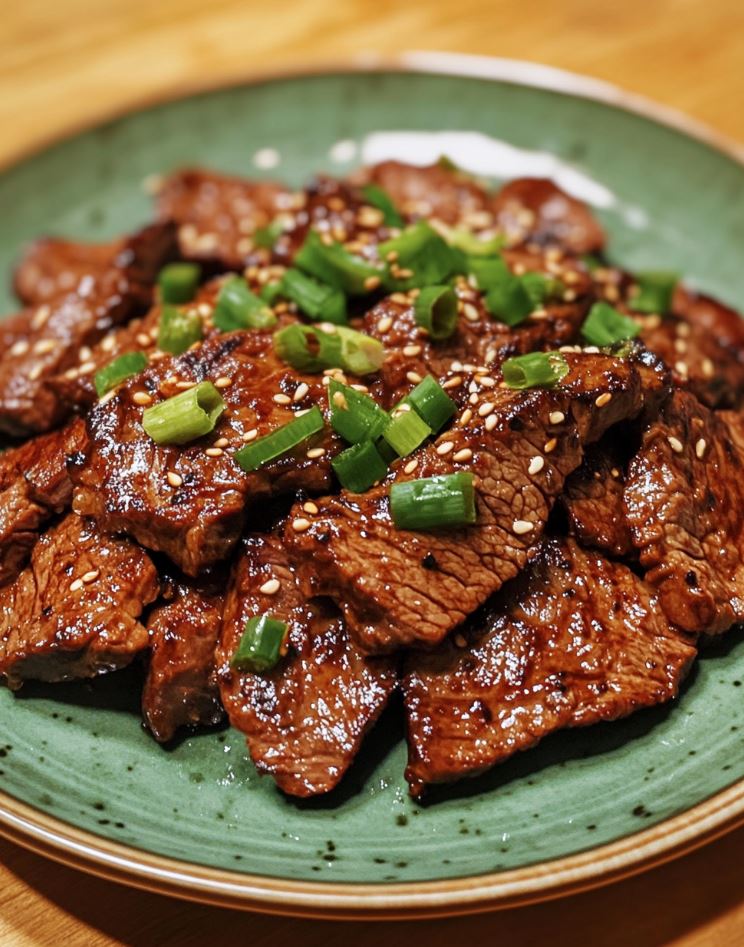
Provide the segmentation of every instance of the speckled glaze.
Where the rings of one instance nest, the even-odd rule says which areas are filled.
[[[0,792],[0,822],[18,837],[29,835],[14,807],[19,800],[63,825],[128,847],[133,864],[142,852],[232,873],[233,903],[240,903],[241,879],[250,876],[252,907],[282,907],[282,897],[262,895],[262,877],[274,893],[285,882],[300,882],[296,899],[283,910],[339,912],[323,903],[323,886],[385,885],[473,878],[540,865],[532,879],[550,876],[550,862],[621,840],[671,819],[744,779],[744,635],[734,632],[704,654],[677,703],[610,725],[561,734],[481,778],[440,792],[424,806],[410,802],[402,775],[405,759],[400,706],[388,710],[341,788],[326,800],[299,803],[283,797],[249,764],[241,735],[231,730],[188,736],[166,751],[156,745],[139,724],[139,668],[88,684],[26,685],[17,696],[0,689]],[[632,266],[673,267],[734,305],[744,306],[744,168],[730,156],[651,119],[575,95],[504,81],[391,71],[319,75],[268,81],[190,98],[131,115],[57,145],[0,176],[2,303],[10,311],[9,270],[24,240],[46,232],[97,240],[144,222],[150,211],[140,183],[145,176],[184,163],[204,163],[224,170],[301,181],[317,170],[345,171],[358,161],[356,145],[378,131],[478,131],[524,150],[551,155],[599,184],[612,197],[598,213],[612,236],[612,256]],[[402,913],[415,904],[417,884],[390,909],[351,897],[346,914]],[[465,907],[468,897],[447,897],[449,910]],[[491,880],[491,901],[498,902],[499,873]],[[191,896],[228,900],[226,895],[189,892]],[[172,875],[171,890],[189,887]]]

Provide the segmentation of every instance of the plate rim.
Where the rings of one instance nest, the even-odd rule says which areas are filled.
[[[437,917],[507,908],[563,897],[616,881],[667,862],[707,843],[744,824],[744,779],[650,828],[565,857],[505,871],[433,881],[371,884],[298,881],[243,873],[192,863],[118,843],[64,822],[0,790],[0,835],[47,858],[103,878],[152,892],[225,907],[314,918],[372,920]],[[511,83],[565,94],[615,107],[671,128],[722,153],[744,167],[744,146],[681,112],[604,81],[546,65],[522,60],[433,51],[413,51],[394,56],[367,55],[340,62],[322,62],[224,77],[221,81],[182,84],[70,127],[58,136],[42,139],[0,163],[0,174],[5,174],[55,145],[101,125],[148,108],[216,91],[316,75],[371,74],[391,72],[450,76]]]

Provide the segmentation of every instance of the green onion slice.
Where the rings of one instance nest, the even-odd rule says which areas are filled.
[[[158,348],[162,351],[177,355],[186,351],[189,347],[203,338],[203,330],[201,318],[196,311],[183,311],[173,306],[167,305],[162,308],[159,325]]]
[[[403,457],[411,453],[432,434],[432,430],[420,416],[413,410],[399,410],[396,416],[391,419],[383,432],[383,438],[395,451],[399,457]]]
[[[389,227],[402,227],[406,224],[403,218],[398,212],[390,195],[382,188],[375,184],[370,183],[361,188],[364,196],[366,203],[382,211],[385,225]]]
[[[379,341],[363,333],[342,326],[334,327],[332,332],[309,326],[293,324],[277,332],[274,337],[275,348],[280,358],[301,371],[316,372],[331,368],[340,368],[357,375],[366,375],[378,371],[385,357],[384,347]]]
[[[117,386],[127,379],[139,373],[145,369],[148,363],[148,357],[143,352],[129,352],[118,357],[96,372],[94,379],[94,384],[99,397]]]
[[[201,268],[195,263],[180,262],[166,265],[160,271],[158,278],[158,284],[162,302],[169,304],[182,304],[192,300],[196,292],[201,274]]]
[[[338,327],[336,331],[341,340],[341,367],[348,372],[358,375],[366,375],[379,371],[385,358],[385,348],[380,341],[364,333],[345,327]]]
[[[276,304],[282,295],[282,287],[280,281],[265,283],[259,291],[259,296],[267,305],[272,306]]]
[[[393,522],[398,529],[423,530],[471,525],[476,522],[475,493],[473,474],[466,472],[450,474],[392,484],[390,491],[390,506]]]
[[[591,308],[581,328],[581,334],[590,344],[602,347],[613,345],[619,342],[636,337],[640,331],[640,326],[635,320],[621,313],[609,304],[605,302],[597,302]]]
[[[380,436],[389,422],[389,415],[368,395],[334,380],[331,381],[328,387],[328,396],[331,426],[342,437],[352,445],[369,440],[374,440]]]
[[[260,673],[271,669],[278,663],[288,631],[288,626],[285,622],[272,618],[268,613],[250,618],[246,623],[240,642],[230,662],[232,668]]]
[[[510,388],[519,390],[535,387],[549,387],[560,381],[569,372],[569,367],[564,357],[559,353],[552,352],[548,353],[536,352],[510,358],[505,361],[502,366],[503,379]]]
[[[450,337],[456,328],[458,312],[458,301],[455,293],[449,286],[428,286],[420,290],[419,294],[415,300],[414,313],[416,323],[427,330],[432,339],[441,340]]]
[[[211,382],[204,381],[183,392],[147,409],[143,412],[142,425],[146,433],[158,444],[182,445],[205,435],[212,431],[225,407],[224,402],[219,392]]]
[[[325,283],[350,295],[364,295],[379,286],[381,271],[370,263],[349,253],[340,243],[325,244],[317,231],[310,230],[294,261],[296,266]]]
[[[510,274],[502,282],[489,288],[485,297],[486,306],[491,315],[496,319],[510,326],[520,325],[531,313],[535,307],[529,293],[519,277]]]
[[[267,463],[285,454],[310,437],[323,429],[324,425],[323,417],[318,407],[314,406],[308,412],[295,418],[273,432],[246,445],[235,453],[234,459],[245,472],[255,471]]]
[[[487,291],[493,287],[501,285],[504,281],[508,280],[512,275],[504,259],[498,256],[491,258],[483,258],[468,256],[467,265],[468,272],[474,276],[478,288],[483,291]]]
[[[386,261],[385,286],[393,291],[440,284],[461,268],[462,255],[453,248],[426,222],[422,220],[405,230],[398,236],[379,245],[378,250],[381,259]],[[392,262],[387,259],[390,254],[396,255]]]
[[[457,405],[447,394],[441,385],[429,374],[410,392],[404,400],[409,403],[433,432],[438,432],[457,410]]]
[[[634,310],[644,313],[655,313],[662,314],[670,310],[673,296],[679,277],[676,273],[660,271],[649,271],[636,274],[635,281],[638,288],[629,301]]]
[[[464,252],[467,256],[486,257],[497,255],[504,246],[506,241],[505,237],[499,234],[486,238],[480,236],[465,228],[452,228],[447,234],[447,240],[450,245]]]
[[[559,296],[563,292],[564,288],[563,283],[556,278],[547,276],[539,272],[531,271],[522,275],[520,279],[529,296],[532,301],[534,307],[538,307],[544,304],[548,299]]]
[[[252,237],[254,245],[267,249],[272,249],[277,240],[283,231],[283,227],[281,221],[277,219],[264,226],[256,229]]]
[[[314,321],[323,321],[343,325],[347,323],[346,302],[344,294],[339,290],[318,281],[296,269],[292,268],[285,271],[280,282],[282,294],[295,303],[304,314]]]
[[[363,493],[387,475],[387,465],[374,444],[370,440],[355,444],[342,452],[332,459],[331,464],[341,485],[347,490],[353,493]]]
[[[277,320],[275,315],[262,299],[251,291],[241,277],[233,276],[225,282],[219,293],[213,316],[214,325],[224,332],[250,328],[261,329],[268,328],[276,324]]]

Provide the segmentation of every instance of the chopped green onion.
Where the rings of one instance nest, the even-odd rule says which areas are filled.
[[[376,449],[387,465],[389,465],[398,459],[398,455],[394,448],[382,437],[379,437],[375,442]]]
[[[589,254],[582,254],[580,258],[588,272],[593,273],[605,265],[602,259],[598,255],[587,253]]]
[[[389,422],[382,435],[385,441],[395,450],[399,457],[404,457],[413,451],[431,435],[432,430],[420,416],[413,410],[401,410]]]
[[[169,444],[182,445],[203,436],[212,431],[225,406],[219,392],[211,382],[204,381],[185,391],[143,411],[142,425],[146,433],[157,443],[162,445]]]
[[[225,332],[249,328],[264,329],[273,326],[277,320],[275,315],[262,299],[251,291],[241,277],[233,276],[225,282],[219,293],[213,316],[214,326]]]
[[[499,234],[485,239],[477,234],[465,228],[453,228],[447,234],[447,239],[450,245],[462,251],[469,256],[489,256],[497,255],[504,246],[506,241],[504,236]]]
[[[669,311],[676,286],[679,281],[679,276],[673,272],[651,271],[636,274],[635,280],[638,289],[630,298],[630,304],[634,310],[644,313],[655,313],[662,314]]]
[[[350,295],[364,295],[379,286],[381,271],[370,263],[349,253],[340,243],[325,244],[317,231],[310,230],[294,261],[296,266],[325,283]]]
[[[486,291],[500,285],[512,276],[504,259],[498,256],[491,258],[481,258],[470,256],[467,261],[468,272],[474,276],[479,290]]]
[[[288,626],[285,622],[272,618],[268,613],[250,618],[245,624],[243,634],[236,650],[230,662],[232,668],[260,673],[271,669],[278,663],[288,631]]]
[[[272,306],[276,304],[276,303],[282,295],[282,287],[280,281],[266,283],[262,286],[259,292],[260,297],[267,305]]]
[[[94,384],[99,397],[117,386],[128,378],[133,376],[144,370],[148,363],[148,357],[143,352],[129,352],[118,357],[96,372],[94,379]]]
[[[318,407],[314,405],[308,412],[297,417],[273,432],[246,445],[235,453],[234,459],[245,472],[255,471],[267,463],[285,454],[310,437],[323,429],[324,425],[323,417]]]
[[[253,243],[257,246],[267,249],[272,249],[276,241],[283,231],[283,227],[280,220],[276,219],[267,225],[256,229],[253,234]]]
[[[541,306],[545,301],[562,293],[564,289],[563,283],[559,280],[555,278],[547,276],[538,272],[532,271],[523,274],[520,279],[535,307]]]
[[[197,264],[184,262],[168,264],[161,269],[158,278],[158,282],[162,303],[181,304],[192,300],[198,286],[201,273],[201,269]]]
[[[545,353],[535,352],[507,359],[502,366],[503,379],[510,388],[520,390],[534,387],[551,386],[560,381],[569,372],[569,367],[564,357],[559,353]]]
[[[446,392],[431,375],[427,375],[408,395],[404,400],[409,403],[434,433],[438,432],[457,410],[456,403],[448,396]]]
[[[609,346],[622,341],[636,337],[640,331],[640,326],[635,320],[621,313],[606,302],[597,302],[591,307],[590,311],[581,328],[581,334],[590,344],[602,347]]]
[[[447,338],[454,332],[457,323],[458,307],[458,301],[455,293],[449,286],[428,286],[421,289],[415,301],[414,314],[416,323],[427,330],[432,339],[439,340]]]
[[[460,268],[461,255],[453,248],[426,222],[422,220],[405,230],[398,236],[379,245],[378,250],[381,259],[386,260],[385,286],[393,290],[401,290],[432,285],[441,284]],[[387,261],[391,253],[395,255],[393,261]]]
[[[298,308],[312,320],[344,325],[347,321],[345,294],[339,290],[318,281],[294,268],[285,271],[280,282],[282,294],[297,304]]]
[[[471,525],[476,521],[474,478],[468,471],[392,484],[390,491],[390,506],[393,522],[398,529],[422,530]]]
[[[374,184],[367,184],[362,189],[366,203],[382,211],[385,225],[389,227],[404,227],[405,221],[397,210],[389,194],[382,188]]]
[[[341,485],[347,490],[353,493],[363,493],[387,475],[387,465],[372,441],[365,441],[354,445],[333,458],[331,464]]]
[[[337,332],[329,333],[315,327],[294,323],[274,334],[274,345],[278,356],[293,367],[304,372],[319,372],[331,367],[341,367],[341,338]]]
[[[162,351],[177,355],[186,351],[189,347],[203,338],[203,330],[201,318],[196,311],[182,311],[173,306],[163,306],[160,318],[158,340],[158,348]]]
[[[345,327],[338,327],[336,331],[341,340],[341,367],[352,374],[365,375],[373,373],[379,370],[385,358],[385,352],[384,347],[380,341],[364,333]]]
[[[509,278],[504,280],[501,284],[492,286],[488,291],[485,297],[485,303],[488,310],[493,317],[509,326],[515,326],[521,324],[531,313],[535,307],[527,290],[519,277],[510,274]]]
[[[389,422],[389,416],[369,395],[358,391],[335,380],[331,380],[328,389],[331,425],[338,434],[351,444],[355,444],[368,440],[374,440],[380,436]]]

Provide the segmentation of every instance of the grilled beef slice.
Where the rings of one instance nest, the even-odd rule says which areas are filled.
[[[117,255],[112,265],[96,276],[85,276],[74,290],[37,307],[26,309],[0,323],[0,431],[16,437],[49,430],[63,421],[68,407],[61,404],[50,381],[60,374],[84,362],[85,350],[104,336],[108,330],[144,310],[149,304],[156,273],[173,252],[173,229],[166,225],[154,225],[134,235]]]
[[[14,290],[24,306],[37,306],[47,303],[76,289],[84,278],[98,282],[115,263],[117,257],[126,244],[124,238],[105,244],[80,243],[51,237],[37,239],[27,248],[15,270],[14,277]]]
[[[349,767],[365,735],[380,714],[396,684],[395,665],[387,658],[365,658],[349,637],[342,619],[321,602],[308,602],[301,593],[280,541],[271,536],[253,535],[243,541],[227,597],[218,660],[222,699],[232,725],[245,733],[251,756],[259,771],[270,773],[284,793],[305,797],[327,792],[335,787]],[[288,650],[275,669],[259,674],[230,668],[230,660],[236,651],[248,619],[265,612],[289,625]],[[272,579],[279,583],[278,591],[261,590]]]
[[[713,413],[689,393],[677,391],[644,433],[641,449],[630,463],[625,491],[625,503],[633,541],[649,582],[657,589],[661,606],[669,620],[687,631],[719,634],[744,617],[744,452],[726,412]]]
[[[155,599],[159,588],[156,570],[146,553],[128,540],[103,537],[92,521],[70,514],[42,536],[33,548],[30,563],[11,584],[0,590],[0,674],[5,676],[10,687],[17,690],[26,679],[54,681],[93,676],[125,666],[139,652],[147,647],[147,632],[138,619],[146,605]]]
[[[225,558],[241,533],[246,515],[246,504],[259,502],[273,495],[300,490],[319,492],[330,486],[330,456],[340,443],[328,428],[255,473],[245,473],[232,458],[233,453],[253,437],[267,434],[294,418],[294,411],[325,403],[327,394],[319,376],[301,376],[275,356],[271,332],[246,331],[216,336],[180,356],[161,359],[119,389],[112,399],[97,404],[88,415],[89,448],[78,466],[70,468],[75,488],[73,507],[79,514],[94,516],[106,532],[126,532],[148,548],[164,552],[190,576]],[[158,445],[141,429],[143,406],[133,399],[145,392],[156,402],[181,392],[181,385],[206,380],[218,383],[227,408],[211,434],[184,447]],[[320,448],[327,453],[318,457],[313,453]]]
[[[151,610],[147,623],[150,647],[150,662],[142,697],[143,717],[149,729],[160,743],[171,740],[178,729],[185,726],[214,726],[223,719],[224,713],[220,700],[215,668],[215,649],[218,643],[224,600],[220,583],[216,578],[192,581],[180,577],[164,581],[163,602]]]
[[[27,559],[42,526],[53,514],[62,512],[69,506],[72,498],[72,487],[66,467],[68,457],[81,450],[86,442],[85,423],[79,419],[59,431],[37,437],[18,447],[9,449],[0,455],[0,585],[5,584],[17,575]]]
[[[573,540],[546,539],[536,560],[465,624],[462,631],[430,653],[411,653],[402,683],[408,723],[409,760],[406,774],[413,796],[419,796],[427,785],[478,775],[517,752],[528,749],[556,730],[611,720],[674,698],[695,656],[694,642],[671,626],[661,612],[654,590],[621,564],[608,562],[601,554],[582,550]]]
[[[565,477],[581,463],[583,444],[597,440],[610,425],[639,413],[647,399],[653,400],[664,387],[664,374],[657,368],[607,356],[568,354],[569,374],[553,389],[533,389],[519,392],[498,387],[473,393],[473,404],[438,441],[420,451],[413,460],[400,461],[384,484],[361,495],[345,493],[316,501],[318,513],[309,515],[295,506],[284,536],[308,591],[336,599],[357,642],[371,653],[413,644],[434,645],[523,567],[536,548],[554,500],[561,491]],[[471,471],[476,477],[477,525],[459,530],[416,532],[395,529],[390,516],[388,495],[391,483],[459,471]],[[310,527],[298,532],[294,520],[310,519]]]

